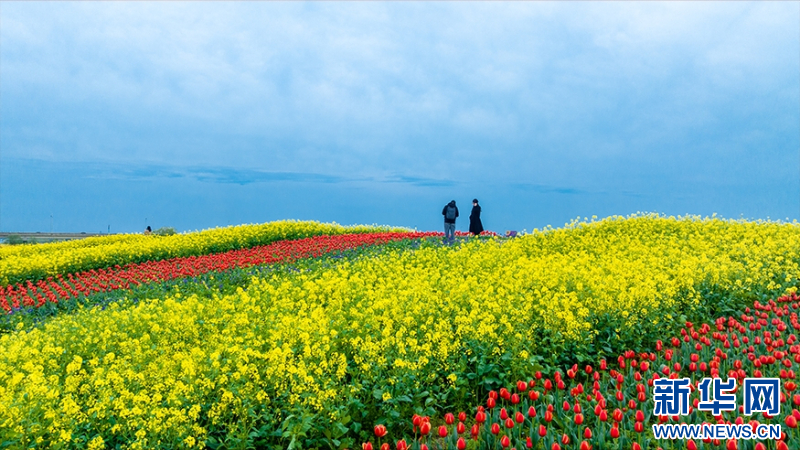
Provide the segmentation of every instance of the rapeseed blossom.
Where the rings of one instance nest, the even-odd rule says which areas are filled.
[[[457,246],[424,245],[414,250],[389,250],[376,257],[347,260],[301,273],[275,273],[251,280],[248,286],[232,294],[203,297],[177,293],[127,306],[115,305],[52,318],[42,327],[0,336],[0,438],[26,446],[124,445],[128,448],[199,448],[222,434],[247,436],[254,428],[279,429],[290,418],[312,413],[320,430],[338,424],[351,434],[352,403],[384,414],[389,408],[412,407],[406,400],[424,391],[469,390],[470,357],[501,364],[508,377],[527,378],[545,358],[568,357],[565,349],[596,349],[608,339],[635,340],[679,320],[681,314],[703,307],[730,307],[795,291],[800,273],[795,249],[800,248],[800,228],[795,224],[638,216],[574,223],[563,229],[548,229],[513,239],[470,239]]]

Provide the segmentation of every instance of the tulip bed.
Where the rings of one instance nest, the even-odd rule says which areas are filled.
[[[380,246],[359,247],[345,257],[324,256],[294,260],[282,270],[260,270],[273,260],[257,261],[250,271],[215,266],[207,273],[169,281],[167,269],[157,281],[169,287],[141,299],[149,284],[107,293],[89,291],[87,298],[113,294],[122,300],[48,318],[43,324],[0,336],[0,446],[70,448],[352,448],[370,440],[376,448],[392,439],[392,447],[459,447],[459,436],[466,448],[523,448],[529,435],[537,448],[580,448],[582,441],[595,448],[685,448],[686,443],[654,442],[648,427],[639,433],[636,422],[649,425],[656,419],[635,420],[637,409],[647,414],[651,374],[687,373],[692,357],[687,346],[702,342],[697,361],[726,374],[737,350],[747,365],[749,353],[766,356],[766,347],[755,344],[755,334],[779,326],[744,308],[795,293],[800,271],[796,249],[800,247],[800,227],[794,224],[648,216],[573,223],[562,229],[546,229],[513,239],[465,238],[451,247],[430,236],[386,241]],[[672,352],[668,373],[660,365],[668,356],[657,344],[689,322],[698,323],[729,315],[749,327],[746,331],[701,327],[687,328]],[[474,410],[484,403],[477,441],[468,434],[476,423],[464,421],[464,432],[442,412]],[[492,409],[484,401],[491,393],[522,379],[535,381],[496,397]],[[781,301],[781,315],[795,307],[796,300]],[[616,367],[601,367],[598,360],[616,358]],[[584,423],[575,425],[577,399]],[[745,336],[754,350],[741,354]],[[423,417],[430,433],[420,440]],[[727,334],[730,350],[714,334]],[[500,419],[503,407],[514,423]],[[639,383],[646,387],[644,400],[639,399]],[[442,424],[448,436],[435,439]],[[756,321],[762,329],[748,329]],[[624,415],[615,421],[616,408]],[[503,429],[492,434],[494,423]],[[537,437],[542,424],[546,435]]]
[[[438,425],[434,426],[429,417],[415,414],[407,423],[406,438],[392,442],[385,425],[379,424],[374,427],[375,440],[362,443],[363,450],[382,449],[484,449],[529,448],[551,450],[574,448],[582,450],[613,448],[632,449],[753,449],[757,450],[797,448],[800,399],[795,371],[800,363],[800,352],[798,312],[800,297],[793,293],[763,304],[757,303],[737,317],[720,317],[711,324],[695,325],[689,322],[664,345],[660,339],[652,352],[625,351],[612,365],[602,358],[597,365],[573,366],[563,374],[557,370],[550,377],[537,370],[528,381],[518,381],[514,387],[489,391],[485,403],[469,412],[436,414]],[[742,389],[737,389],[737,409],[715,415],[697,409],[700,394],[693,392],[688,416],[654,416],[653,381],[662,378],[689,378],[695,390],[704,377],[735,378],[739,387],[745,378],[780,378],[781,413],[777,416],[759,413],[744,417]],[[746,440],[655,440],[650,428],[653,423],[679,423],[750,424],[754,429],[759,424],[782,424],[781,439],[772,441]]]

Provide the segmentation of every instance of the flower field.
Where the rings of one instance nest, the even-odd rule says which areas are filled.
[[[119,235],[104,237],[96,237],[59,243],[34,246],[0,246],[0,285],[40,280],[52,276],[120,265],[179,257],[196,256],[264,245],[280,240],[298,239],[312,236],[396,231],[400,232],[409,230],[398,228],[367,226],[344,227],[339,225],[313,222],[280,221],[257,225],[246,225],[206,230],[199,232],[169,236]]]
[[[431,233],[385,233],[324,236],[279,242],[268,245],[219,253],[129,264],[124,267],[119,266],[82,272],[75,275],[69,273],[65,279],[61,274],[34,282],[29,281],[0,288],[0,308],[11,314],[22,306],[33,307],[42,307],[48,302],[54,303],[95,293],[118,289],[126,289],[140,284],[194,276],[214,271],[221,271],[264,264],[273,264],[291,259],[317,257],[323,254],[368,245],[382,244],[392,240],[421,238],[432,235]]]
[[[15,302],[47,303],[80,296],[90,299],[110,289],[132,296],[143,286],[184,277],[186,281],[153,298],[55,314],[37,326],[25,326],[0,337],[0,445],[13,448],[349,448],[422,448],[623,448],[755,448],[756,442],[656,441],[649,426],[667,417],[653,417],[652,382],[655,377],[698,377],[712,373],[783,378],[784,403],[780,417],[753,420],[784,422],[785,441],[763,441],[768,449],[792,444],[791,415],[799,400],[791,383],[800,358],[795,335],[800,238],[799,225],[649,215],[580,222],[511,239],[462,237],[456,245],[442,245],[439,234],[352,228],[362,234],[299,239],[233,237],[235,228],[227,229],[229,249],[193,236],[189,257],[156,251],[137,253],[133,242],[108,243],[114,256],[104,256],[102,244],[53,250],[61,259],[88,261],[74,266],[45,263],[47,253],[2,251],[22,281],[6,282],[0,295],[15,316]],[[216,289],[239,268],[289,263],[286,270],[255,272],[235,289]],[[732,414],[716,418],[694,411],[682,421],[737,420]],[[317,234],[343,234],[337,227],[313,224]],[[343,249],[354,252],[340,258],[329,256]]]
[[[441,424],[434,427],[429,417],[416,415],[409,419],[405,435],[414,439],[399,439],[389,448],[456,449],[474,448],[479,449],[510,448],[563,449],[621,448],[636,450],[650,448],[678,449],[723,448],[727,450],[775,448],[785,450],[797,448],[800,399],[794,370],[800,363],[798,308],[800,297],[792,294],[762,305],[758,302],[738,317],[719,318],[712,324],[695,325],[687,322],[678,335],[663,343],[659,340],[652,352],[626,351],[611,363],[602,358],[597,365],[573,366],[564,373],[556,370],[550,378],[537,370],[530,379],[488,393],[484,403],[471,408],[469,416],[464,411],[439,414]],[[688,377],[695,390],[704,377],[735,378],[739,387],[746,377],[778,378],[783,382],[780,393],[781,413],[778,417],[759,412],[749,417],[743,415],[742,389],[737,390],[738,408],[731,412],[714,413],[697,409],[699,401],[696,395],[689,407],[689,414],[681,416],[655,415],[652,395],[654,381],[663,378],[674,379]],[[675,442],[653,439],[652,423],[723,424],[782,424],[782,437],[773,443],[710,439]],[[362,444],[363,450],[386,448],[391,438],[383,424],[374,427],[375,438]]]

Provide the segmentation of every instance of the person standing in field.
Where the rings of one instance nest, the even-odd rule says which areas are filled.
[[[481,208],[478,203],[478,199],[473,199],[473,205],[471,213],[469,217],[470,221],[469,232],[476,236],[480,234],[484,229],[480,217],[481,212]]]
[[[455,200],[451,200],[443,209],[442,214],[444,217],[445,241],[449,241],[452,242],[454,239],[456,218],[459,216],[459,213]]]

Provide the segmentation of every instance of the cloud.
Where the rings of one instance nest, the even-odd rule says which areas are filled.
[[[640,171],[664,165],[678,152],[701,153],[703,167],[747,141],[741,136],[796,136],[798,91],[797,4],[787,3],[689,3],[685,2],[563,3],[225,3],[5,3],[2,10],[2,136],[5,155],[80,161],[146,162],[174,166],[233,167],[238,174],[211,173],[202,176],[236,182],[294,174],[332,173],[343,179],[371,179],[402,171],[417,183],[455,183],[473,179],[520,182],[533,178],[554,186],[567,176],[588,180],[596,172],[628,161]],[[767,118],[759,99],[775,98]]]

